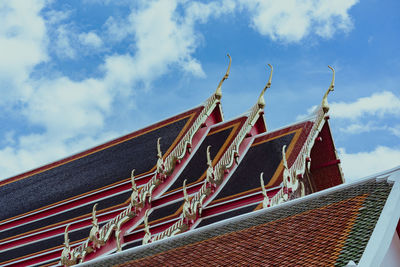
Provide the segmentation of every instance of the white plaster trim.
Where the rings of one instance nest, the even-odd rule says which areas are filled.
[[[392,189],[387,199],[384,207],[381,213],[377,223],[361,258],[358,266],[372,266],[370,267],[380,266],[388,250],[392,240],[394,232],[396,231],[396,227],[400,217],[400,170],[397,170],[388,177],[388,182],[394,182]]]

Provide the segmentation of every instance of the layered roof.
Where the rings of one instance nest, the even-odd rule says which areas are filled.
[[[38,195],[29,194],[27,206],[23,206],[24,201],[17,200],[7,212],[0,224],[0,265],[56,264],[61,259],[61,265],[70,265],[91,260],[101,256],[169,237],[242,214],[265,208],[343,183],[343,178],[329,127],[327,96],[334,86],[334,75],[332,82],[315,114],[306,120],[268,133],[264,118],[264,92],[271,86],[272,70],[267,84],[251,109],[241,117],[224,122],[220,104],[222,82],[229,76],[230,62],[228,69],[213,95],[198,107],[139,131],[71,157],[1,182],[0,191],[5,192],[4,200],[23,196],[37,189]],[[14,189],[17,193],[10,197],[10,192]],[[65,195],[61,192],[65,186]]]
[[[193,266],[216,265],[289,266],[307,265],[316,266],[325,266],[329,265],[344,266],[352,261],[362,266],[380,266],[385,260],[392,237],[396,232],[396,226],[399,219],[400,203],[400,166],[390,171],[364,179],[351,184],[345,184],[276,206],[229,219],[178,235],[161,241],[131,249],[87,263],[99,266],[152,266],[167,265],[176,266],[189,265]]]

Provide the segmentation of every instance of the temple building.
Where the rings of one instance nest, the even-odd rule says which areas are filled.
[[[259,97],[243,116],[224,121],[221,103],[222,85],[229,75],[231,63],[229,54],[229,66],[215,92],[199,106],[147,127],[80,153],[0,182],[0,199],[2,206],[0,221],[0,266],[44,266],[80,264],[90,266],[162,266],[199,265],[324,266],[400,266],[399,218],[400,214],[400,167],[350,183],[345,182],[330,129],[328,95],[334,89],[335,71],[330,85],[313,115],[302,121],[274,130],[268,129],[264,116],[264,94],[271,86],[273,69]]]

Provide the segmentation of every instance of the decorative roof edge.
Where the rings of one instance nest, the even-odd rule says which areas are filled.
[[[244,126],[214,168],[209,165],[207,171],[207,177],[204,184],[189,202],[185,199],[184,207],[181,217],[177,222],[162,232],[154,236],[151,241],[155,241],[161,239],[186,231],[189,227],[201,214],[204,200],[207,199],[222,182],[223,174],[225,170],[229,169],[233,166],[234,160],[238,160],[238,148],[246,135],[254,125],[259,116],[257,116],[261,110],[265,107],[264,93],[271,85],[273,70],[272,66],[269,64],[271,71],[267,84],[262,91],[256,103],[252,108]],[[292,165],[288,167],[285,151],[286,145],[282,149],[282,156],[284,164],[283,182],[280,190],[270,199],[263,190],[264,199],[263,204],[263,208],[274,206],[290,199],[290,194],[300,189],[300,196],[305,196],[304,184],[302,180],[307,167],[308,171],[311,165],[310,158],[312,148],[324,124],[325,116],[329,109],[327,99],[329,92],[333,91],[335,78],[335,70],[330,66],[328,66],[333,72],[331,84],[323,97],[321,105],[315,112],[315,119],[313,127],[308,135],[306,140]],[[261,186],[263,183],[262,176],[260,178]]]
[[[326,114],[328,113],[329,109],[327,98],[330,92],[334,90],[335,75],[335,71],[331,66],[327,66],[333,71],[331,83],[323,98],[319,108],[317,108],[313,116],[314,120],[314,124],[308,135],[306,140],[293,163],[289,168],[287,163],[285,151],[286,146],[282,146],[282,158],[284,167],[283,176],[283,181],[281,189],[270,199],[265,192],[263,191],[264,198],[263,203],[263,208],[273,206],[289,200],[290,198],[290,194],[300,189],[300,195],[301,197],[305,196],[303,179],[306,169],[310,172],[311,160],[311,151],[324,124],[324,121],[328,118]],[[263,180],[261,185],[263,188]]]
[[[233,167],[235,163],[238,164],[239,152],[239,147],[247,135],[254,126],[257,121],[262,115],[263,108],[265,107],[264,94],[266,89],[270,88],[272,79],[273,69],[272,65],[268,64],[271,70],[267,84],[263,89],[255,105],[250,110],[250,112],[244,124],[230,145],[226,150],[214,167],[211,165],[211,161],[209,153],[209,147],[207,147],[207,163],[208,167],[206,173],[206,178],[203,185],[195,195],[189,200],[189,198],[185,198],[184,207],[179,220],[162,232],[154,236],[151,240],[151,242],[175,235],[186,231],[190,226],[201,214],[204,201],[214,193],[216,187],[220,185],[223,181],[225,172]]]
[[[194,136],[214,110],[219,104],[222,96],[221,87],[223,82],[228,78],[231,64],[231,57],[227,54],[230,60],[228,68],[226,73],[220,82],[215,93],[210,96],[204,103],[204,107],[192,125],[174,148],[164,160],[162,157],[162,153],[160,149],[160,138],[157,139],[158,158],[156,171],[152,178],[143,186],[139,192],[133,181],[132,186],[132,196],[137,198],[129,203],[126,209],[99,229],[98,225],[94,223],[87,240],[77,247],[69,251],[68,255],[62,253],[60,262],[68,266],[78,263],[76,261],[83,262],[88,254],[105,245],[114,231],[117,242],[117,248],[120,248],[120,244],[121,226],[134,217],[140,212],[142,208],[146,208],[146,202],[151,203],[153,191],[173,172],[176,162],[182,160],[191,150],[192,141]],[[133,171],[132,173],[132,179],[134,182]],[[89,244],[91,242],[94,247]]]

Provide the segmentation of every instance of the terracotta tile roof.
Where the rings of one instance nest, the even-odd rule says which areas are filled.
[[[370,181],[324,195],[318,194],[305,200],[260,211],[242,217],[201,228],[196,231],[145,246],[121,253],[97,262],[96,265],[103,265],[120,264],[120,266],[172,266],[191,265],[195,266],[212,265],[242,265],[287,266],[312,265],[330,266],[332,265],[345,266],[350,260],[359,261],[377,221],[392,187],[386,180],[380,181]]]

